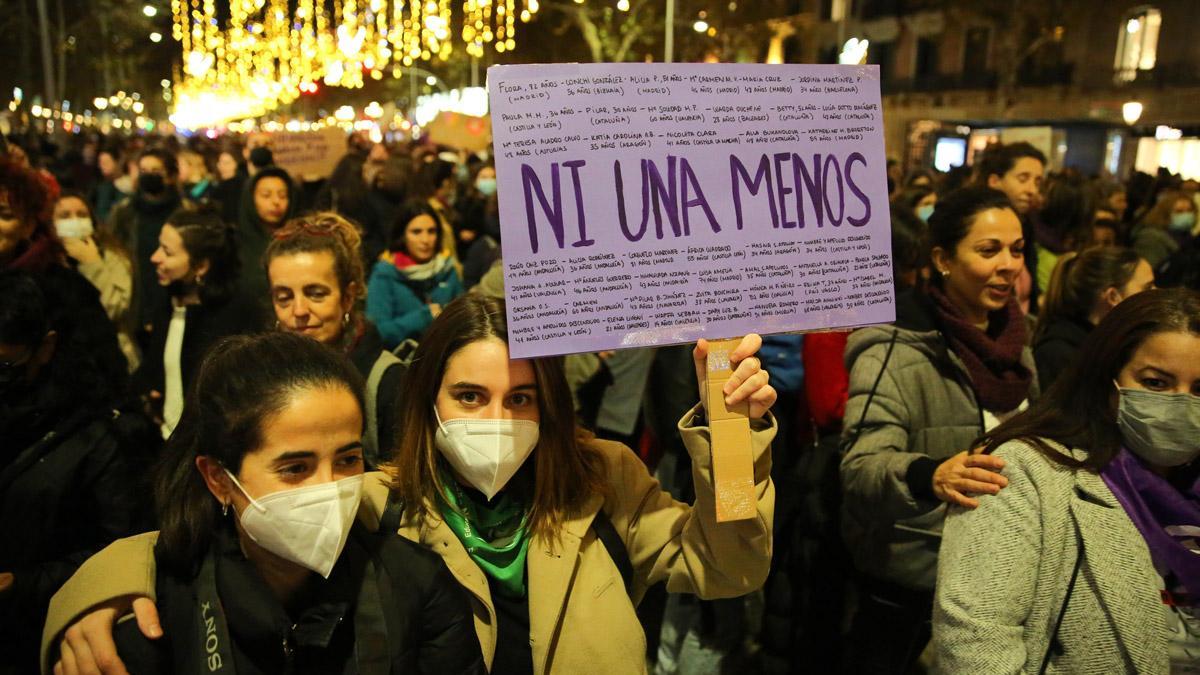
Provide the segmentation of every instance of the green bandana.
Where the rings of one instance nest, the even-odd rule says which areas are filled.
[[[522,598],[526,596],[525,565],[529,543],[529,532],[524,509],[518,499],[508,492],[497,495],[492,504],[478,503],[465,493],[454,478],[447,471],[441,470],[440,477],[444,487],[442,515],[447,524],[462,542],[470,556],[486,575],[497,582],[499,592],[511,598]]]

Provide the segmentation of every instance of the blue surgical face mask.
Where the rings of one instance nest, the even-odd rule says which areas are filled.
[[[1171,219],[1168,226],[1171,231],[1176,232],[1190,232],[1196,224],[1196,212],[1176,212],[1171,214]]]
[[[935,208],[935,205],[929,204],[918,206],[915,210],[916,215],[923,221],[927,223]]]
[[[475,183],[476,189],[482,194],[489,197],[495,193],[497,189],[497,180],[494,178],[478,178]]]

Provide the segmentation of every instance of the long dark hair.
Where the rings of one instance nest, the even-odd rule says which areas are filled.
[[[1075,361],[1030,408],[982,437],[985,452],[992,452],[1006,442],[1019,439],[1031,444],[1053,461],[1071,468],[1099,471],[1109,463],[1120,449],[1121,439],[1115,416],[1113,382],[1139,346],[1152,335],[1171,332],[1185,332],[1200,336],[1200,293],[1183,289],[1157,289],[1140,293],[1118,304],[1086,338]],[[1087,451],[1086,459],[1078,460],[1055,450],[1047,441],[1053,441],[1069,448],[1079,448]]]
[[[168,217],[166,224],[172,226],[179,233],[189,257],[191,267],[195,268],[202,260],[210,264],[203,278],[203,282],[198,284],[198,290],[202,303],[222,302],[233,295],[239,279],[240,261],[236,239],[236,227],[224,222],[217,211],[209,205],[182,207]]]
[[[402,204],[397,210],[389,231],[388,250],[394,252],[402,252],[409,254],[405,242],[405,237],[408,226],[413,220],[423,215],[428,216],[432,219],[435,225],[436,239],[434,250],[435,257],[441,254],[443,243],[443,230],[439,216],[435,210],[426,201],[416,200],[409,200]]]
[[[274,332],[250,336],[235,336],[220,341],[206,356],[187,396],[180,421],[167,442],[164,454],[155,470],[154,495],[159,524],[158,561],[179,574],[189,574],[205,552],[221,518],[221,511],[194,462],[199,455],[209,457],[236,474],[245,456],[263,445],[263,421],[285,409],[293,392],[337,385],[350,391],[363,409],[363,378],[345,357],[306,337],[284,332]]]
[[[492,338],[508,343],[505,307],[503,301],[471,292],[448,304],[431,326],[416,351],[400,401],[399,427],[402,431],[394,447],[398,448],[390,464],[384,468],[392,475],[393,489],[408,507],[410,515],[421,514],[440,518],[436,505],[443,488],[437,472],[438,451],[433,441],[437,425],[433,409],[449,358],[472,342]],[[540,536],[556,540],[564,520],[578,514],[590,496],[606,489],[602,458],[590,444],[591,435],[576,426],[574,408],[561,357],[531,359],[537,381],[540,431],[538,444],[530,461],[534,462],[535,478],[529,514],[530,530]]]

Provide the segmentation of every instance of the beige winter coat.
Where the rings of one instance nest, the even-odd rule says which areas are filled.
[[[721,524],[716,523],[708,427],[691,427],[696,408],[682,418],[679,428],[692,460],[697,501],[691,506],[673,500],[648,473],[644,463],[625,446],[607,441],[595,441],[607,464],[612,497],[592,496],[580,516],[563,523],[560,545],[535,536],[530,545],[527,562],[531,641],[535,673],[645,673],[645,636],[633,607],[649,586],[665,579],[669,593],[693,593],[707,599],[739,596],[761,587],[767,577],[771,555],[774,488],[770,478],[770,442],[776,430],[772,417],[752,424],[758,518]],[[95,604],[126,594],[154,597],[154,532],[116,542],[87,561],[52,599],[43,639],[43,664],[48,662],[61,631]],[[489,668],[495,653],[497,619],[486,578],[449,527],[439,520],[421,522],[405,519],[398,533],[439,553],[452,573],[471,595],[477,633]],[[589,525],[602,508],[625,543],[634,570],[633,587],[627,593],[616,565]],[[388,494],[383,473],[368,474],[359,519],[376,529]]]

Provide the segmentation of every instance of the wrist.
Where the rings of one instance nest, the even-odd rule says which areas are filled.
[[[934,489],[934,476],[941,463],[929,457],[921,456],[910,463],[905,473],[905,482],[914,498],[924,500],[933,500],[937,498]]]

